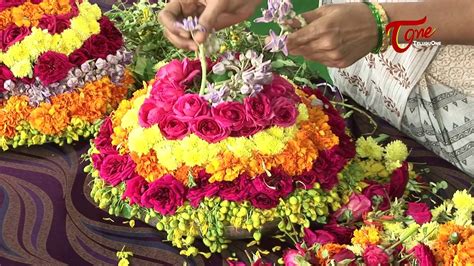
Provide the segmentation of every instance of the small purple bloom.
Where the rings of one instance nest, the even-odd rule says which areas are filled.
[[[271,40],[265,47],[265,49],[270,51],[271,52],[275,53],[276,52],[283,52],[287,57],[288,55],[288,51],[286,43],[288,35],[279,36],[272,30],[269,31]]]

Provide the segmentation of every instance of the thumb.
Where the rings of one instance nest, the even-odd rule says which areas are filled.
[[[204,43],[211,32],[216,29],[217,19],[218,15],[224,11],[225,7],[225,1],[213,1],[209,3],[201,14],[199,18],[199,24],[203,27],[203,31],[200,31],[195,34],[195,41],[199,43]]]

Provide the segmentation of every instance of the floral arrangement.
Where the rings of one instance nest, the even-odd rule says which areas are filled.
[[[283,259],[285,265],[409,265],[421,265],[425,266],[436,265],[472,265],[474,261],[474,228],[472,224],[474,197],[466,190],[456,192],[452,199],[445,200],[442,204],[431,210],[426,203],[416,202],[409,202],[405,200],[394,201],[389,208],[382,208],[370,209],[366,195],[355,195],[351,201],[358,200],[368,204],[353,205],[347,208],[352,212],[363,215],[349,223],[337,223],[326,225],[321,229],[315,230],[306,229],[306,234],[302,243],[297,244],[297,249],[286,251]]]
[[[109,19],[101,14],[100,8],[85,1],[63,0],[19,0],[6,2],[0,5],[0,30],[2,38],[0,44],[0,146],[4,151],[11,147],[42,144],[46,142],[70,143],[82,136],[88,137],[96,132],[102,118],[114,108],[127,94],[129,85],[134,82],[125,67],[131,62],[131,54],[124,49],[122,35]]]
[[[293,238],[300,236],[302,232],[299,228],[308,227],[312,222],[327,223],[329,215],[347,205],[352,191],[362,191],[369,181],[380,182],[382,188],[389,188],[393,198],[402,196],[410,176],[415,177],[405,160],[409,152],[405,145],[395,142],[380,150],[372,147],[378,145],[374,139],[362,139],[357,142],[357,148],[346,133],[344,120],[320,91],[296,86],[283,77],[271,71],[271,64],[253,51],[242,54],[225,53],[218,61],[204,60],[173,60],[158,71],[155,78],[129,100],[121,103],[110,119],[105,120],[87,155],[90,163],[85,170],[93,176],[91,196],[101,209],[108,210],[110,214],[131,219],[140,219],[167,233],[168,239],[186,255],[196,255],[200,252],[194,245],[195,238],[202,238],[210,252],[220,252],[226,248],[235,230],[245,231],[258,243],[271,225]],[[380,195],[380,189],[374,187],[370,189],[371,195]],[[361,156],[354,158],[357,149]]]

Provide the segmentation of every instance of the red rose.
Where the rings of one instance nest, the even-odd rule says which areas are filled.
[[[83,46],[83,47],[92,58],[96,59],[100,58],[104,59],[110,54],[110,50],[107,38],[105,36],[101,35],[93,35],[93,36],[86,40],[86,41]]]
[[[31,32],[30,28],[26,27],[17,27],[17,26],[13,24],[8,27],[2,31],[1,32],[1,44],[0,42],[1,47],[0,48],[4,51],[5,51],[12,45],[21,41],[22,40],[31,33]]]
[[[167,115],[159,124],[160,129],[164,137],[170,140],[178,140],[182,139],[189,134],[189,127],[188,123],[182,121],[175,116],[173,115]]]
[[[100,128],[99,132],[97,136],[94,140],[95,147],[102,153],[102,152],[115,151],[114,147],[112,145],[111,135],[113,134],[113,130],[111,118],[107,117],[102,124]]]
[[[185,94],[184,88],[179,85],[175,82],[171,80],[162,79],[164,80],[159,80],[153,84],[152,90],[151,90],[150,94],[152,98],[156,99],[158,105],[166,111],[171,111],[174,105],[179,98]]]
[[[322,244],[322,245],[330,243],[336,243],[337,239],[334,235],[329,232],[324,230],[320,230],[312,231],[312,230],[308,228],[304,228],[304,233],[305,233],[304,237],[304,241],[309,249],[310,248],[312,247],[316,244]]]
[[[279,202],[279,197],[280,193],[277,189],[269,187],[263,180],[262,178],[256,178],[252,181],[252,185],[249,194],[249,199],[253,206],[260,209],[271,209],[277,206]]]
[[[122,34],[109,19],[105,16],[103,16],[99,21],[101,30],[100,34],[106,38],[108,40],[109,54],[115,54],[117,50],[119,50],[123,45],[123,38]]]
[[[317,181],[317,174],[312,170],[308,171],[307,171],[302,174],[295,177],[295,180],[298,181],[298,184],[302,183],[304,189],[311,189],[313,188],[313,184]]]
[[[271,122],[274,116],[272,110],[269,98],[262,94],[258,94],[257,96],[252,97],[248,97],[244,99],[244,103],[246,111],[247,116],[251,119],[258,125],[263,127],[268,126]]]
[[[265,85],[263,91],[261,92],[267,96],[267,97],[271,99],[275,99],[281,97],[283,97],[287,99],[292,101],[294,103],[298,103],[301,101],[299,96],[296,94],[294,86],[287,80],[279,75],[274,73],[272,83],[269,85]]]
[[[136,175],[130,179],[126,182],[125,190],[122,196],[122,200],[127,199],[129,199],[129,201],[131,205],[136,204],[140,204],[141,200],[141,197],[147,189],[148,187],[148,182],[142,177],[138,175]]]
[[[326,190],[330,190],[339,183],[338,174],[345,166],[347,161],[339,152],[340,148],[336,146],[328,150],[322,151],[317,159],[313,165],[313,170],[317,176],[317,182],[320,183],[321,187]]]
[[[140,108],[139,113],[139,123],[141,127],[147,128],[152,126],[161,122],[165,116],[166,112],[160,107],[156,105],[156,101],[152,99],[146,99]]]
[[[14,78],[13,74],[8,67],[2,64],[0,66],[0,93],[5,91],[4,86],[4,82],[8,80],[12,80]]]
[[[425,203],[417,203],[409,202],[408,205],[408,210],[406,211],[406,215],[408,215],[412,217],[418,224],[422,225],[422,224],[430,222],[432,218],[432,215],[429,206]]]
[[[46,29],[51,34],[59,34],[70,27],[70,16],[68,15],[44,15],[41,19],[38,26],[42,29]]]
[[[69,56],[69,62],[76,66],[80,67],[81,65],[90,59],[91,59],[90,56],[87,51],[83,48],[75,50],[73,53],[72,52]]]
[[[234,137],[246,137],[251,136],[263,129],[263,127],[256,124],[255,123],[251,118],[247,117],[241,129],[236,131],[232,131],[231,136]]]
[[[225,181],[223,182],[219,182],[219,189],[218,194],[221,199],[237,202],[241,202],[247,198],[249,193],[248,188],[250,185],[250,177],[244,174],[237,179],[232,182]]]
[[[272,107],[274,116],[273,120],[273,124],[282,127],[288,127],[294,125],[296,121],[298,115],[298,111],[293,101],[284,97],[280,97],[273,101],[272,102]]]
[[[388,193],[386,188],[382,185],[377,183],[374,183],[365,188],[362,192],[368,199],[370,199],[373,205],[378,207],[378,210],[380,210],[384,211],[389,209],[390,207],[390,198],[388,197]]]
[[[336,265],[340,265],[338,264],[344,265],[351,266],[355,266],[357,265],[355,262],[356,257],[354,253],[351,251],[345,248],[344,248],[332,257],[332,258],[336,263]],[[352,261],[348,264],[346,263],[350,261]]]
[[[214,119],[208,116],[206,117],[200,117],[195,120],[192,126],[192,132],[198,136],[202,139],[210,143],[216,143],[228,137],[230,133],[230,131],[224,127]]]
[[[408,163],[405,162],[401,167],[397,169],[392,173],[390,183],[388,187],[388,192],[391,199],[397,198],[401,198],[404,194],[406,187],[408,183],[408,174],[409,176],[408,167]]]
[[[109,185],[116,186],[127,179],[131,178],[134,172],[136,165],[132,159],[128,156],[124,156],[117,154],[113,154],[115,155],[110,155],[105,158],[102,163],[102,166],[99,172],[101,178],[105,180]]]
[[[293,182],[292,177],[287,174],[281,169],[271,169],[271,176],[269,176],[265,173],[258,176],[253,181],[261,181],[261,184],[269,187],[277,191],[278,197],[282,198],[287,197],[293,190]]]
[[[198,207],[201,201],[205,198],[210,198],[216,195],[219,191],[219,186],[218,182],[216,182],[212,184],[208,183],[204,186],[197,186],[193,188],[191,188],[187,194],[187,198],[192,206],[196,208]]]
[[[185,122],[189,122],[200,116],[207,116],[210,112],[210,108],[208,103],[203,98],[196,94],[185,94],[177,99],[173,107],[173,111],[178,119]]]
[[[183,205],[185,198],[186,190],[183,184],[170,175],[166,175],[149,184],[148,188],[142,196],[141,199],[142,206],[148,208],[152,208],[159,213],[163,215],[174,215],[178,207]]]
[[[3,0],[1,1],[0,2],[0,11],[2,11],[11,7],[14,7],[22,5],[25,1],[26,0]]]
[[[229,130],[234,131],[238,131],[243,128],[246,120],[245,108],[243,104],[238,102],[223,102],[212,109],[212,116],[220,123],[224,126],[229,128]]]
[[[435,266],[436,262],[435,257],[429,247],[421,243],[420,243],[408,252],[409,254],[414,253],[414,256],[419,266]]]
[[[66,55],[50,51],[41,55],[38,60],[34,68],[34,72],[35,76],[39,77],[42,83],[46,86],[64,79],[67,77],[69,70],[74,67],[69,61]]]
[[[337,220],[333,220],[333,221],[323,226],[323,229],[329,232],[336,237],[337,241],[337,243],[342,244],[350,244],[353,236],[353,233],[355,229],[354,227],[349,227],[342,225],[337,224]]]
[[[373,245],[369,245],[365,250],[363,254],[363,258],[365,265],[370,266],[389,266],[390,264],[389,257],[387,253],[382,249],[380,247]]]

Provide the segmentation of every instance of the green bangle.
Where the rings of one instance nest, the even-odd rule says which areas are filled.
[[[382,47],[383,43],[383,37],[384,31],[383,26],[383,22],[380,14],[376,7],[371,3],[369,2],[365,2],[363,3],[367,4],[370,9],[372,14],[376,21],[378,32],[378,40],[377,45],[372,51],[372,53],[379,53]]]

